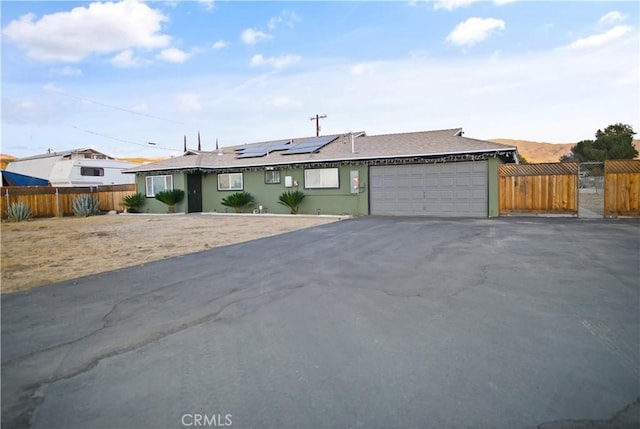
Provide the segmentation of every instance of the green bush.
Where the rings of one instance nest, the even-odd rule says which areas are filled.
[[[72,207],[73,211],[76,216],[85,217],[97,214],[99,213],[99,206],[97,198],[89,195],[81,195],[74,198],[72,202]]]
[[[141,193],[136,193],[129,195],[125,196],[122,200],[122,205],[127,208],[127,212],[132,213],[139,213],[140,207],[144,204],[145,200],[145,196]]]
[[[167,205],[169,214],[175,212],[174,206],[183,200],[185,193],[183,190],[177,189],[172,189],[174,190],[163,191],[156,193],[155,198],[159,201]]]
[[[234,208],[236,213],[240,213],[244,207],[252,205],[254,202],[254,197],[250,193],[246,192],[238,192],[228,196],[222,200],[222,205]]]
[[[289,207],[290,211],[290,214],[297,214],[298,212],[299,206],[304,198],[305,198],[305,194],[302,192],[297,190],[293,191],[284,192],[280,195],[278,203],[285,206]]]
[[[28,203],[20,201],[18,202],[11,203],[7,210],[7,216],[10,222],[18,222],[28,220],[32,218],[32,212]]]

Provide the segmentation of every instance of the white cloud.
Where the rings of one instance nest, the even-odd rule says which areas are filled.
[[[111,58],[110,63],[114,66],[120,68],[131,68],[138,67],[142,64],[142,60],[134,55],[133,51],[130,49],[123,51]]]
[[[281,24],[283,24],[290,28],[292,28],[302,20],[295,12],[287,10],[283,10],[279,16],[270,19],[267,25],[270,30],[273,30]]]
[[[211,149],[217,136],[222,146],[316,134],[314,121],[308,121],[308,115],[325,112],[329,118],[321,122],[324,134],[363,130],[370,134],[437,129],[463,126],[466,136],[483,139],[498,137],[557,142],[573,142],[592,137],[595,130],[616,122],[628,123],[640,130],[640,113],[637,94],[640,89],[638,29],[613,43],[601,46],[598,51],[557,49],[516,51],[499,46],[479,55],[458,55],[442,58],[437,52],[425,51],[417,55],[374,61],[374,73],[364,73],[356,78],[349,73],[352,66],[369,61],[327,57],[308,68],[300,66],[307,62],[307,56],[284,74],[270,67],[241,69],[232,74],[216,73],[215,79],[203,72],[186,79],[180,75],[162,78],[151,74],[142,80],[118,79],[108,85],[94,87],[91,97],[120,106],[149,105],[149,114],[199,125],[204,145]],[[33,142],[65,141],[69,146],[86,144],[86,135],[61,127],[60,123],[78,124],[87,129],[100,131],[105,123],[115,124],[108,134],[134,141],[153,141],[181,152],[184,130],[172,123],[148,119],[94,106],[101,115],[87,115],[88,108],[76,100],[34,87],[3,85],[3,98],[35,102],[37,108],[29,109],[29,104],[16,103],[11,116],[3,114],[2,143],[21,142],[33,132]],[[137,154],[156,154],[157,149],[132,146],[105,140],[104,152],[116,153],[119,147]],[[198,95],[183,102],[184,113],[178,112],[178,93]],[[262,52],[262,58],[296,51],[269,52],[257,50],[245,58],[247,66],[253,53]],[[195,135],[188,135],[190,147],[194,147]],[[498,48],[504,49],[499,55],[491,56]],[[292,103],[300,103],[299,107],[286,107]],[[591,23],[597,24],[598,14]],[[589,92],[584,88],[599,88]],[[11,153],[24,156],[29,153]]]
[[[52,73],[65,77],[79,77],[83,76],[83,73],[81,69],[74,67],[67,66],[65,67],[55,69],[51,69]]]
[[[178,95],[177,100],[177,110],[183,113],[188,113],[197,112],[202,110],[202,105],[197,94],[188,93]]]
[[[433,8],[436,10],[442,9],[446,10],[451,11],[458,8],[470,6],[470,5],[481,0],[439,0],[434,2]],[[516,1],[518,0],[493,0],[493,3],[498,6],[502,6]],[[415,6],[418,2],[414,0],[409,1],[409,6]]]
[[[272,38],[272,36],[261,31],[252,28],[248,28],[243,31],[241,35],[241,38],[244,43],[250,45],[254,45],[263,40],[267,40]]]
[[[370,64],[369,64],[362,63],[351,66],[349,70],[352,75],[356,76],[360,76],[373,71],[374,67],[374,66]]]
[[[175,48],[169,48],[161,51],[156,57],[158,59],[169,62],[178,63],[184,63],[191,55],[179,49]]]
[[[213,49],[219,50],[228,48],[230,45],[230,43],[226,41],[222,40],[217,40],[212,46]]]
[[[37,20],[35,14],[29,14],[11,22],[2,29],[7,39],[24,49],[31,58],[44,61],[50,60],[55,61],[78,62],[91,54],[105,54],[133,48],[154,49],[166,47],[171,42],[171,36],[162,34],[161,24],[169,19],[159,11],[151,8],[147,4],[133,0],[127,0],[116,3],[92,3],[86,7],[76,7],[67,12],[59,12],[43,16]]]
[[[614,24],[619,22],[623,22],[626,18],[626,16],[621,13],[617,11],[611,11],[604,15],[599,19],[599,24],[604,25],[609,25]]]
[[[466,7],[479,0],[439,0],[434,3],[433,7],[435,10],[444,9],[450,11],[462,7]]]
[[[206,11],[212,11],[214,8],[214,0],[198,0],[199,3],[202,4]]]
[[[484,18],[472,17],[457,25],[451,33],[447,36],[446,41],[458,46],[472,46],[483,41],[492,33],[496,31],[505,29],[505,22],[499,19],[491,18]]]
[[[276,69],[281,69],[296,63],[302,60],[300,56],[290,54],[277,57],[265,57],[261,54],[256,54],[251,58],[250,65],[254,67],[270,66]]]
[[[631,32],[632,28],[630,26],[620,25],[612,28],[606,32],[578,39],[571,43],[565,48],[572,49],[581,49],[596,48],[610,43],[623,37]]]

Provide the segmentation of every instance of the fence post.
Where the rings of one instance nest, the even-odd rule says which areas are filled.
[[[6,200],[5,206],[5,210],[8,210],[9,206],[9,190],[7,189],[5,189],[5,202]]]
[[[56,201],[56,215],[57,217],[61,217],[60,208],[60,202],[59,189],[57,188],[55,189]]]

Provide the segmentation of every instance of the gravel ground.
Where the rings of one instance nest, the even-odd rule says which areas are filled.
[[[3,222],[1,230],[1,293],[13,292],[60,281],[122,268],[236,243],[247,241],[332,222],[338,219],[334,217],[272,216],[171,215],[151,216],[142,215],[114,216],[103,215],[85,218],[49,218],[17,223]]]

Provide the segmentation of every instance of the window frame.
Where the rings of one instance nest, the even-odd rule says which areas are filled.
[[[164,178],[164,182],[165,188],[161,191],[168,191],[173,190],[173,175],[149,175],[145,177],[145,196],[148,198],[155,198],[155,196],[159,191],[156,192],[153,185],[154,181],[152,180],[155,178]],[[152,192],[149,192],[150,188]],[[166,179],[169,178],[169,180]]]
[[[234,172],[232,173],[218,173],[217,176],[217,190],[220,191],[242,191],[244,188],[244,181],[243,172]],[[222,188],[220,182],[220,180],[221,176],[231,176],[232,175],[240,175],[240,187],[233,187],[231,186],[232,180],[231,182],[231,177],[229,177],[228,184],[229,182],[229,187],[227,188]]]
[[[324,168],[304,169],[304,189],[340,189],[340,169],[337,167],[331,167],[329,168]],[[323,172],[327,173],[335,171],[337,185],[335,186],[331,184],[323,185],[323,179],[322,174]],[[313,184],[309,184],[308,172],[312,172],[310,171],[320,172],[320,183],[317,185]]]
[[[80,169],[80,175],[83,177],[104,177],[104,168],[100,167],[95,167],[81,166]],[[82,173],[87,171],[89,170],[93,172],[97,172],[100,174],[84,174]]]
[[[265,184],[280,184],[281,182],[281,171],[279,170],[265,170],[264,181]],[[266,177],[270,174],[274,174],[277,173],[277,181],[268,181]]]

